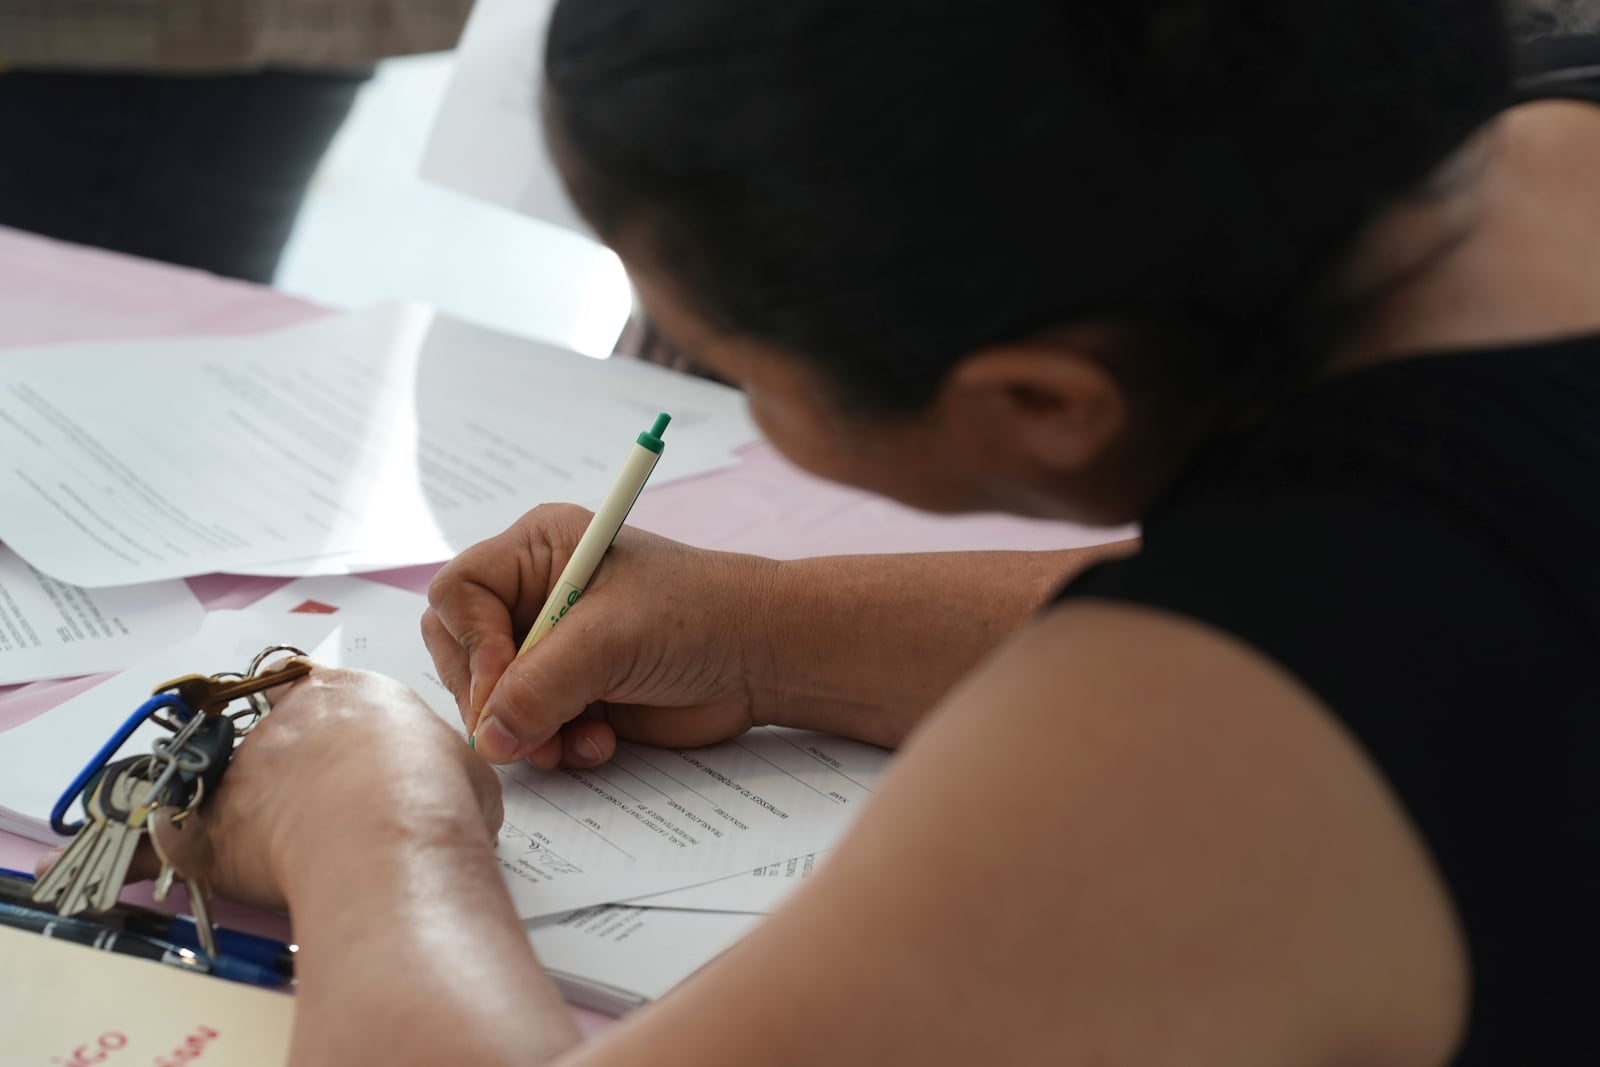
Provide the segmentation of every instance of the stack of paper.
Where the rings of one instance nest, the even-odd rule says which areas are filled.
[[[185,582],[176,580],[92,591],[53,579],[27,564],[22,558],[0,544],[0,685],[119,670],[195,631],[205,612]]]
[[[503,529],[530,507],[545,501],[599,502],[636,435],[665,410],[675,418],[653,485],[733,465],[736,451],[757,438],[738,393],[721,386],[632,360],[596,360],[439,318],[426,309],[396,306],[322,319],[273,333],[240,337],[54,346],[0,353],[0,541],[52,578],[91,589],[222,572],[298,576],[369,571],[439,561]]]
[[[437,318],[422,308],[386,307],[248,337],[62,346],[0,353],[0,675],[0,683],[129,669],[0,737],[0,829],[51,842],[48,815],[60,791],[159,681],[184,674],[241,669],[265,645],[294,644],[325,664],[378,671],[410,684],[443,720],[460,730],[454,701],[434,674],[417,628],[424,601],[415,594],[341,575],[439,561],[499,531],[541,501],[598,502],[637,435],[663,410],[674,418],[652,485],[725,467],[756,436],[739,395],[721,386],[631,361],[598,361]],[[498,849],[506,881],[536,949],[574,1001],[617,1012],[654,998],[733,943],[805,877],[863,807],[888,757],[872,747],[792,730],[762,727],[721,745],[681,752],[625,743],[605,767],[543,773],[525,765],[500,770],[507,814]],[[219,571],[302,577],[246,611],[204,614],[182,578]],[[145,726],[124,751],[148,751],[154,728]]]
[[[868,799],[889,758],[875,747],[808,732],[768,727],[716,746],[674,751],[624,742],[611,764],[582,771],[540,772],[526,765],[500,769],[507,815],[498,847],[505,880],[537,950],[575,1001],[619,1012],[656,996],[734,942],[810,873],[818,853],[837,843]],[[49,842],[48,813],[59,792],[157,680],[202,670],[240,669],[259,648],[283,642],[305,649],[321,664],[379,671],[410,684],[443,721],[462,731],[454,701],[434,674],[417,628],[423,597],[358,579],[311,579],[286,586],[249,611],[212,613],[196,635],[0,737],[0,828]],[[126,751],[148,751],[155,727],[132,738]]]
[[[363,572],[437,562],[503,530],[527,510],[547,500],[597,504],[638,434],[663,410],[675,416],[652,486],[726,467],[756,435],[739,394],[722,386],[630,360],[597,360],[444,319],[416,306],[388,306],[250,336],[49,346],[0,352],[0,620],[0,685],[120,669],[195,632],[203,610],[180,578],[225,572],[292,577]]]

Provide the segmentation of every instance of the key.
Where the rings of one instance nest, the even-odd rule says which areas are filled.
[[[172,777],[172,788],[162,791],[160,808],[176,807],[181,810],[170,813],[163,810],[162,815],[175,827],[203,802],[209,791],[216,788],[231,752],[233,732],[231,719],[218,717],[207,721],[203,734],[198,732],[188,744],[195,746],[193,752],[203,753],[207,762],[203,770],[193,763],[188,771],[180,770]],[[154,900],[164,902],[179,872],[162,850],[159,842],[152,833],[152,843],[162,864],[154,885]]]
[[[202,949],[210,956],[215,958],[219,952],[215,937],[215,927],[209,911],[209,886],[197,880],[185,877],[184,882],[191,912],[196,924],[196,933]]]
[[[56,901],[56,911],[63,916],[75,915],[89,908],[92,899],[97,897],[114,865],[127,853],[112,894],[114,900],[138,842],[139,828],[127,826],[127,804],[119,806],[118,800],[130,800],[135,792],[148,789],[150,783],[143,775],[149,761],[146,756],[136,756],[107,765],[86,807],[88,818],[78,837],[86,839],[82,861],[56,885],[41,885],[36,898],[42,902]],[[48,889],[48,900],[41,899]]]
[[[57,912],[68,917],[87,910],[106,911],[115,905],[142,840],[147,836],[149,815],[159,807],[196,808],[209,789],[214,791],[231,756],[234,732],[231,719],[224,717],[194,718],[175,738],[158,740],[155,753],[109,764],[94,794],[91,812],[96,840],[86,854],[80,870],[61,890]]]
[[[275,669],[244,677],[188,675],[167,682],[153,689],[152,696],[174,691],[194,712],[213,715],[219,713],[234,701],[298,679],[311,673],[311,664],[303,660],[295,660]]]
[[[145,833],[149,809],[139,803],[154,783],[147,777],[148,766],[131,766],[109,782],[101,802],[106,818],[103,846],[86,866],[81,881],[82,893],[76,892],[63,903],[60,914],[69,916],[81,910],[105,912],[114,906],[126,881],[127,875]]]
[[[35,886],[32,898],[35,904],[46,906],[54,904],[78,878],[91,854],[100,847],[106,816],[99,800],[108,775],[104,770],[84,801],[86,816],[83,826],[72,839],[65,852]]]
[[[187,741],[180,755],[194,757],[186,767],[182,767],[155,799],[164,816],[166,809],[174,807],[182,809],[168,818],[175,825],[197,808],[218,786],[232,752],[235,733],[232,720],[221,716],[208,719]],[[213,924],[208,907],[209,887],[198,880],[182,874],[162,850],[158,838],[152,833],[151,839],[162,865],[155,884],[155,900],[164,901],[175,879],[184,880],[201,948],[213,958],[217,953]]]

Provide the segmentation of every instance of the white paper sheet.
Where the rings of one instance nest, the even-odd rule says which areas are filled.
[[[55,844],[59,839],[49,831],[49,812],[61,793],[101,746],[150,695],[153,686],[185,674],[243,670],[255,654],[268,645],[284,643],[308,650],[317,647],[338,627],[337,616],[211,612],[195,636],[163,650],[47,712],[0,735],[0,829],[39,841]],[[149,751],[152,741],[165,733],[154,726],[144,726],[122,752]],[[68,821],[81,819],[81,811],[74,807]]]
[[[329,615],[338,613],[419,620],[427,605],[426,596],[383,583],[352,576],[327,576],[301,579],[288,583],[248,606],[251,612],[282,612]]]
[[[887,757],[880,749],[805,731],[761,727],[722,745],[678,751],[622,742],[613,761],[596,769],[540,772],[524,764],[500,768],[506,816],[497,853],[521,917],[531,918],[688,887],[745,872],[838,843],[866,801]],[[434,673],[415,625],[351,618],[315,652],[320,661],[378,671],[406,682],[453,728],[463,732],[454,700]]]
[[[682,889],[633,899],[627,903],[656,908],[701,910],[717,912],[769,913],[775,910],[812,875],[827,853],[814,852],[766,865],[744,874]],[[893,753],[873,746],[833,736],[778,730],[813,758],[827,765],[867,793],[875,792],[893,760]]]
[[[528,924],[529,941],[568,1002],[617,1016],[661,996],[734,944],[758,924],[761,916],[600,904],[555,919]]]
[[[547,149],[539,109],[545,34],[554,0],[477,0],[457,50],[455,71],[437,117],[422,164],[422,178],[549,223],[582,233],[590,232],[572,206]]]
[[[598,502],[637,434],[663,409],[675,417],[653,485],[730,465],[734,449],[756,437],[737,392],[634,361],[595,360],[431,316],[424,308],[384,307],[248,337],[80,345],[0,352],[0,538],[41,571],[74,584],[98,588],[220,571],[301,575],[345,573],[437,561],[502,530],[525,510],[543,501]]]
[[[871,794],[847,771],[818,756],[831,739],[798,731],[762,728],[720,745],[680,752],[624,743],[615,762],[594,770],[539,772],[525,764],[501,769],[506,817],[498,851],[508,886],[522,918],[534,918],[704,883],[834,845]],[[280,643],[298,645],[323,664],[379,671],[410,684],[451,728],[463,732],[453,699],[436,678],[414,621],[343,615],[272,614],[246,611],[209,614],[199,634],[0,737],[0,828],[48,841],[47,815],[56,797],[103,741],[148,694],[151,684],[186,673],[241,669],[262,646]],[[157,729],[147,726],[126,751],[147,751]]]
[[[185,582],[175,580],[94,591],[60,582],[31,567],[11,550],[0,544],[0,685],[120,670],[194,633],[204,617],[204,609]]]
[[[769,914],[777,910],[816,870],[828,853],[817,852],[775,863],[745,874],[679,890],[637,898],[627,903],[654,908],[691,910],[721,913]]]

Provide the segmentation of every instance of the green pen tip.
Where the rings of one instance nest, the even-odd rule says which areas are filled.
[[[469,735],[468,742],[470,747],[475,749],[475,731],[473,734]]]
[[[659,414],[651,430],[651,434],[656,437],[660,437],[664,432],[671,420],[671,415],[663,412]]]

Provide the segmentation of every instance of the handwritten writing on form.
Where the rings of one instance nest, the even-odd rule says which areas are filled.
[[[5,546],[0,546],[0,685],[118,670],[192,634],[203,620],[204,608],[184,582],[175,580],[92,592],[54,579],[33,568]]]
[[[736,392],[633,361],[595,360],[441,319],[420,308],[383,307],[247,337],[125,342],[8,350],[0,364],[0,538],[41,571],[79,586],[104,587],[215,572],[327,574],[437,561],[500,530],[536,503],[555,500],[593,503],[603,495],[635,435],[662,409],[674,414],[674,435],[654,480],[658,483],[728,466],[735,448],[756,438]],[[184,396],[181,419],[172,411],[173,396]]]
[[[836,746],[875,750],[815,733],[760,727],[721,745],[678,751],[622,742],[613,761],[599,768],[540,772],[523,763],[501,768],[505,820],[497,852],[519,915],[527,919],[702,884],[835,845],[870,797],[871,790],[854,779],[853,767],[825,755]],[[377,671],[409,684],[447,724],[465,734],[454,700],[435,675],[415,624],[407,620],[348,617],[341,626],[312,651],[319,662]]]
[[[762,727],[718,746],[679,751],[624,744],[613,763],[592,770],[540,772],[525,764],[501,769],[506,815],[498,852],[508,887],[523,919],[687,887],[745,872],[836,844],[871,793],[814,753],[833,741],[822,736]],[[434,677],[414,619],[214,611],[194,638],[0,736],[0,828],[50,841],[46,817],[56,796],[96,747],[147,694],[153,682],[190,672],[237,669],[267,643],[295,643],[323,664],[379,671],[412,685],[441,719],[463,731],[454,701]],[[152,735],[136,736],[130,747],[148,749]]]
[[[806,734],[760,727],[731,741],[701,749],[669,750],[621,742],[612,762],[597,768],[541,773],[524,764],[501,769],[506,817],[497,853],[521,917],[535,918],[593,904],[624,900],[720,879],[837,843],[871,794],[806,752]],[[440,686],[420,690],[442,716],[458,722],[455,707]]]

